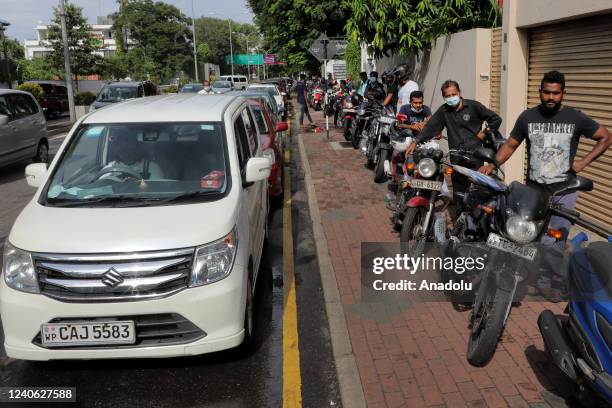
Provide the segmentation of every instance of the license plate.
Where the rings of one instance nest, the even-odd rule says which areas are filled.
[[[343,109],[343,112],[346,113],[354,113],[356,112],[355,109]]]
[[[414,179],[409,182],[412,188],[431,190],[437,191],[441,191],[442,186],[442,182],[440,181],[427,180],[419,179]]]
[[[112,322],[86,322],[64,323],[50,323],[41,325],[41,330],[42,344],[46,346],[64,346],[87,345],[126,344],[135,344],[135,326],[133,321],[114,321]]]
[[[533,261],[537,254],[537,248],[533,246],[527,245],[523,245],[517,244],[506,239],[494,233],[490,233],[487,240],[487,245],[502,251],[507,252],[528,260]]]

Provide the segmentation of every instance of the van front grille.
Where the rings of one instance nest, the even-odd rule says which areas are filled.
[[[145,300],[170,296],[188,287],[194,251],[192,248],[181,250],[139,253],[80,255],[33,254],[39,282],[41,293],[49,297],[66,302],[107,302]]]

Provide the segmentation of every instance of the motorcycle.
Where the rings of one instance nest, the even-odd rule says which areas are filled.
[[[311,95],[311,106],[315,111],[319,111],[322,110],[323,105],[324,93],[322,89],[318,87],[312,90]]]
[[[412,196],[398,209],[402,214],[402,227],[400,233],[400,241],[407,244],[408,252],[413,256],[417,256],[423,253],[426,242],[433,242],[441,240],[446,231],[436,233],[434,226],[440,222],[433,222],[444,216],[444,211],[450,202],[450,195],[445,180],[444,160],[445,155],[436,141],[430,140],[429,142],[419,145],[413,154],[413,160],[416,164],[414,175],[409,182]]]
[[[538,325],[544,341],[545,349],[555,366],[564,374],[564,378],[570,381],[569,386],[564,388],[571,391],[572,395],[585,405],[612,406],[612,300],[612,236],[608,236],[608,242],[596,242],[586,245],[588,238],[585,233],[580,233],[570,242],[573,249],[569,264],[570,299],[562,322],[549,310],[542,311],[538,319]],[[568,219],[575,221],[580,220],[575,214],[569,214]]]
[[[478,246],[486,253],[486,266],[480,275],[480,279],[470,318],[470,330],[467,357],[468,362],[475,366],[484,366],[491,360],[510,313],[513,303],[524,296],[527,291],[527,284],[537,276],[539,262],[545,249],[537,245],[545,234],[555,237],[560,232],[547,229],[551,215],[565,216],[555,199],[558,195],[578,191],[589,191],[593,189],[593,182],[581,177],[572,178],[551,195],[536,187],[514,181],[508,186],[499,179],[459,165],[451,164],[452,169],[468,177],[472,183],[484,188],[491,195],[484,205],[480,204],[483,211],[489,215],[488,222],[482,223],[480,232],[487,240],[470,244]],[[495,165],[496,171],[502,172],[497,164],[493,150],[480,147],[474,153],[475,158]]]
[[[391,158],[393,147],[390,143],[391,139],[391,133],[395,134],[397,120],[392,111],[388,110],[378,118],[376,131],[375,132],[375,139],[373,145],[373,149],[368,157],[374,164],[374,183],[381,183],[387,180],[388,176],[385,170],[385,166]]]
[[[357,112],[356,108],[358,108],[361,102],[362,98],[360,95],[353,91],[342,100],[342,106],[340,116],[342,119],[343,133],[345,140],[350,141],[351,139],[351,131],[354,120]]]

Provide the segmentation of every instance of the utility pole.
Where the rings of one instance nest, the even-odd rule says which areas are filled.
[[[195,24],[194,5],[193,0],[191,1],[192,21],[192,28],[193,40],[194,56],[195,78],[196,82],[199,82],[198,69],[197,54],[196,39]]]
[[[248,45],[248,37],[245,35],[247,51],[247,80],[250,80],[251,75],[250,74],[250,53]]]
[[[6,27],[11,24],[0,19],[0,31],[3,43],[4,63],[7,78],[8,88],[12,89],[12,82],[10,74],[9,60],[8,56],[7,47],[7,41],[5,31]]]
[[[231,71],[232,77],[234,74],[234,66],[233,53],[232,36],[231,19],[228,19],[229,31],[230,41],[231,67]]]
[[[64,0],[59,0],[60,17],[61,21],[62,37],[64,52],[64,59],[66,75],[67,90],[68,96],[69,107],[70,117],[71,123],[76,121],[75,105],[72,83],[72,76],[69,58],[69,51],[67,33],[66,21],[66,17],[64,5]]]

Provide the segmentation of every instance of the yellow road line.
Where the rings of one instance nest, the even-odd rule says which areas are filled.
[[[283,230],[283,285],[284,289],[283,330],[283,408],[298,408],[302,407],[300,359],[298,340],[297,311],[294,267],[291,203],[291,174],[289,166],[285,166],[284,185]],[[290,157],[290,150],[286,149],[285,158]],[[291,127],[289,127],[288,137],[291,137]]]

